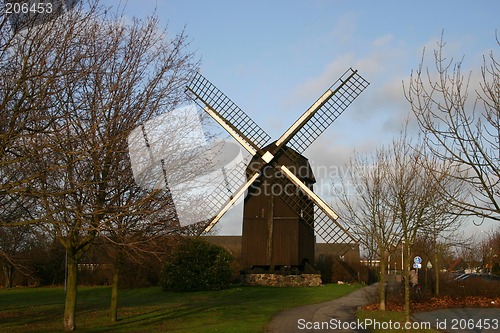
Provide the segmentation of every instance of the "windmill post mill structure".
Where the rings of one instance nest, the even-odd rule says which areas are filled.
[[[242,239],[242,262],[246,269],[262,269],[271,272],[291,267],[303,270],[310,264],[314,264],[314,249],[316,236],[320,237],[325,243],[356,244],[356,240],[340,222],[338,215],[312,190],[315,179],[308,161],[302,154],[333,122],[369,84],[357,71],[350,68],[287,130],[275,141],[270,142],[270,136],[233,102],[216,87],[200,74],[196,73],[186,87],[186,93],[209,115],[233,137],[249,154],[252,158],[243,166],[247,176],[233,191],[227,184],[236,182],[238,172],[228,170],[224,173],[227,180],[208,197],[209,204],[218,208],[214,214],[207,219],[205,232],[210,231],[236,202],[245,195],[244,204]]]

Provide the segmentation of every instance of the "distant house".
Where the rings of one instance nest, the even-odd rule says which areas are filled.
[[[203,240],[204,239],[213,244],[220,246],[224,248],[232,254],[236,258],[241,258],[242,236],[203,236]]]
[[[358,244],[337,244],[315,243],[315,257],[317,262],[319,258],[328,256],[337,257],[350,264],[360,264],[360,253]],[[242,236],[203,236],[204,239],[213,244],[221,246],[227,250],[236,258],[241,258],[242,240]]]

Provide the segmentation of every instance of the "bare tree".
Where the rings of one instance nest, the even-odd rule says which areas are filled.
[[[388,192],[391,179],[389,157],[385,148],[378,149],[373,157],[358,155],[351,161],[348,167],[348,175],[346,179],[342,179],[342,184],[339,199],[343,212],[343,220],[353,228],[353,232],[358,235],[361,243],[380,260],[379,306],[380,310],[385,310],[385,306],[387,263],[387,256],[392,247],[400,242],[400,226],[397,221],[386,197]]]
[[[457,259],[455,261],[448,270],[451,271],[455,270],[462,262],[466,267],[466,272],[473,272],[480,266],[481,262],[481,251],[478,251],[478,246],[481,242],[477,234],[473,234],[466,240],[456,247],[456,255]]]
[[[433,200],[428,208],[427,217],[427,223],[423,225],[420,231],[420,237],[431,238],[432,264],[434,267],[434,291],[437,296],[439,293],[439,268],[440,264],[439,259],[441,253],[445,251],[444,246],[452,246],[464,240],[460,232],[465,216],[464,216],[462,207],[450,204],[451,200],[460,201],[464,201],[467,194],[465,188],[465,184],[457,179],[459,172],[454,164],[449,161],[442,161],[428,151],[425,145],[418,143],[415,152],[417,153],[421,152],[423,167],[426,173],[434,179],[434,184],[439,187],[433,189],[437,193],[431,193]]]
[[[28,155],[23,147],[22,142],[33,136],[48,132],[51,123],[55,121],[60,113],[54,108],[53,99],[54,95],[59,89],[57,82],[58,76],[70,74],[64,72],[67,68],[68,57],[64,55],[64,50],[58,47],[61,42],[57,35],[48,33],[53,25],[49,23],[43,28],[28,25],[21,33],[13,33],[6,15],[2,11],[0,19],[0,92],[0,126],[0,201],[2,205],[0,223],[12,225],[17,224],[24,224],[30,219],[29,214],[23,214],[23,219],[19,221],[19,212],[29,213],[30,209],[25,205],[32,205],[32,200],[26,194],[22,187],[40,175],[40,169],[26,170],[25,161]],[[31,42],[34,40],[43,40],[43,43]],[[13,218],[13,214],[18,217]]]
[[[150,202],[159,200],[160,192],[133,192],[129,189],[123,189],[119,179],[130,178],[130,166],[127,160],[127,137],[132,130],[155,115],[175,107],[184,98],[183,89],[189,76],[197,65],[192,53],[187,51],[188,42],[184,33],[170,37],[165,30],[160,29],[157,17],[128,21],[101,7],[98,0],[86,2],[74,10],[43,25],[29,26],[17,35],[4,53],[17,61],[16,73],[12,73],[12,67],[3,66],[0,77],[12,78],[2,89],[3,98],[1,102],[11,118],[6,122],[18,120],[18,110],[26,104],[26,114],[32,118],[37,110],[41,118],[28,119],[12,126],[11,134],[5,136],[9,153],[14,147],[18,150],[8,156],[10,165],[18,166],[21,157],[24,172],[15,189],[10,184],[8,189],[36,199],[36,205],[30,209],[30,217],[18,223],[38,222],[65,246],[67,254],[67,282],[64,317],[64,330],[75,330],[75,317],[78,262],[98,234],[108,232],[113,224],[127,216],[141,216],[145,226],[148,222],[147,215],[152,213]],[[117,197],[122,196],[125,190],[130,196],[125,204],[119,204]]]
[[[450,178],[453,172],[447,165],[440,162],[426,151],[424,143],[408,138],[406,126],[399,138],[393,141],[389,151],[391,161],[391,181],[388,188],[387,197],[391,202],[389,206],[396,218],[402,238],[403,260],[405,264],[403,268],[405,296],[405,320],[410,321],[410,278],[412,246],[419,234],[447,220],[448,215],[454,216],[460,214],[451,207],[446,207],[447,195],[451,193],[457,194],[457,188],[450,189]],[[432,170],[439,170],[436,174],[429,172],[429,165],[433,166]],[[457,221],[452,217],[450,221]],[[441,230],[435,228],[436,232]],[[446,187],[446,191],[441,190]]]
[[[479,247],[479,251],[482,261],[482,265],[484,273],[495,274],[500,274],[500,260],[499,262],[500,254],[500,228],[490,230],[483,230],[482,233],[486,236],[480,243]]]
[[[0,266],[4,274],[5,281],[5,288],[13,288],[13,277],[16,270],[21,271],[25,274],[29,274],[28,269],[23,264],[21,256],[29,248],[30,244],[33,240],[31,226],[17,226],[15,227],[0,227]]]
[[[459,213],[446,205],[446,197],[440,188],[447,188],[448,192],[460,197],[460,188],[455,186],[448,167],[426,152],[424,144],[408,138],[406,126],[398,139],[394,140],[390,146],[379,148],[373,158],[358,157],[350,164],[348,178],[344,180],[344,190],[340,198],[345,211],[344,217],[360,237],[362,241],[371,239],[374,243],[366,242],[364,246],[373,246],[380,260],[381,283],[380,294],[380,309],[385,309],[385,276],[387,265],[387,255],[396,246],[402,247],[404,265],[403,270],[405,285],[406,320],[409,320],[410,274],[411,264],[410,258],[412,246],[418,235],[429,229],[436,233],[436,238],[457,222]],[[432,166],[431,170],[439,170],[438,175],[432,175],[428,166]],[[352,187],[357,191],[348,195],[347,191]]]
[[[418,120],[420,127],[425,134],[426,143],[433,155],[451,165],[458,171],[452,176],[466,184],[467,195],[461,200],[455,200],[451,194],[447,196],[450,203],[461,208],[461,213],[500,221],[500,66],[493,52],[484,57],[479,80],[475,81],[473,72],[463,73],[463,59],[456,61],[445,56],[445,43],[442,37],[434,53],[434,69],[425,66],[424,55],[418,69],[411,76],[405,91],[405,96]],[[449,191],[444,186],[441,191]],[[439,171],[432,174],[438,175]]]
[[[128,169],[115,181],[120,183],[113,187],[117,192],[113,199],[112,210],[124,212],[112,219],[107,220],[100,230],[100,238],[105,240],[108,245],[107,248],[112,249],[108,255],[114,260],[114,270],[112,282],[112,288],[110,310],[110,318],[112,322],[116,322],[118,313],[118,290],[120,273],[126,256],[138,262],[147,255],[152,254],[158,256],[162,255],[165,247],[156,243],[160,241],[165,241],[166,237],[176,232],[179,228],[173,203],[168,191],[147,191],[136,185],[130,169]]]

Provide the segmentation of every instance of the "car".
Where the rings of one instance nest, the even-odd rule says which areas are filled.
[[[461,281],[478,278],[489,281],[500,281],[500,276],[495,275],[491,274],[481,273],[466,273],[458,276],[453,280],[457,281]]]

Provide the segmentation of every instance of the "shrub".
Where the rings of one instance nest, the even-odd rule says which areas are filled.
[[[357,280],[358,274],[349,263],[342,260],[337,256],[326,255],[321,255],[318,259],[316,263],[316,267],[321,273],[322,282],[325,284],[328,283],[335,283],[338,281],[353,282]]]
[[[212,244],[198,238],[183,238],[167,258],[162,271],[161,282],[162,288],[167,291],[186,291],[219,290],[228,288],[232,272],[231,266],[232,258],[231,254],[223,248]]]

